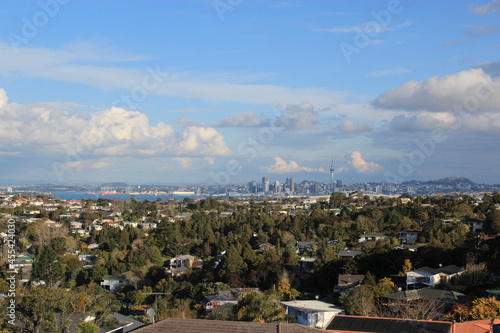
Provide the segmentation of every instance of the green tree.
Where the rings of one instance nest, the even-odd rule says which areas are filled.
[[[247,265],[241,256],[237,247],[232,245],[227,252],[223,259],[223,261],[221,264],[221,268],[219,273],[221,277],[223,277],[228,284],[234,287],[243,285],[242,276],[246,269],[247,269]]]
[[[268,323],[285,321],[286,316],[284,309],[280,306],[279,297],[274,293],[265,293],[258,291],[252,291],[242,296],[235,307],[235,312],[239,320],[247,321],[266,322]]]
[[[97,333],[99,330],[99,326],[96,325],[96,324],[89,322],[81,321],[76,328],[76,331],[79,333]]]
[[[45,281],[46,285],[50,287],[58,286],[64,279],[64,274],[62,266],[60,262],[55,261],[55,254],[50,246],[43,246],[41,251],[39,255],[37,256],[33,265],[33,277],[41,280]]]

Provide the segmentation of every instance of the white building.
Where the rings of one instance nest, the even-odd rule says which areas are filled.
[[[420,284],[433,287],[439,284],[445,284],[452,281],[455,278],[461,275],[465,270],[455,265],[448,265],[450,266],[441,267],[437,269],[433,269],[428,267],[425,267],[410,271],[406,273],[406,282],[407,286],[418,284]]]
[[[105,275],[102,280],[100,284],[102,287],[112,292],[116,291],[117,287],[130,283],[127,278],[123,275]]]
[[[341,308],[332,304],[316,300],[296,300],[294,301],[281,302],[285,309],[286,313],[296,317],[297,323],[302,325],[324,329],[326,328],[336,315],[344,314],[344,310]]]

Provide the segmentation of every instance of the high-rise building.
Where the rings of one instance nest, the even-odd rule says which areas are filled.
[[[269,181],[267,177],[262,177],[262,188],[263,192],[267,193],[268,191],[269,193]]]
[[[286,178],[286,187],[289,191],[293,193],[294,191],[295,193],[295,182],[294,178]]]
[[[257,183],[256,181],[251,181],[251,183],[250,181],[248,185],[249,187],[249,192],[253,194],[256,194],[258,192],[258,188]]]
[[[333,192],[335,190],[334,183],[334,170],[333,163],[333,159],[332,157],[331,164],[330,172],[331,180],[331,191]]]
[[[281,192],[281,186],[279,181],[275,181],[274,184],[274,192]]]

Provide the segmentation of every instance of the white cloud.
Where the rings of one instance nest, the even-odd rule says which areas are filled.
[[[262,126],[264,122],[263,122],[262,118],[258,115],[256,111],[251,110],[246,112],[240,113],[230,117],[225,117],[219,121],[212,125],[218,127],[253,127]]]
[[[297,105],[287,105],[281,116],[281,120],[284,125],[289,128],[303,130],[307,130],[315,128],[319,120],[319,114],[314,109],[313,105],[307,102],[302,103]]]
[[[93,53],[97,52],[94,47],[87,50],[82,46],[76,49],[69,49],[60,50],[31,47],[19,48],[18,53],[5,42],[0,42],[0,75],[50,79],[99,87],[103,89],[112,89],[116,88],[131,90],[137,87],[144,86],[143,82],[151,71],[160,76],[159,84],[152,89],[148,89],[148,94],[152,94],[186,98],[193,98],[211,101],[236,102],[277,106],[290,104],[298,104],[305,100],[320,106],[327,106],[337,103],[345,97],[347,93],[312,87],[299,88],[243,82],[241,75],[218,74],[214,75],[198,75],[189,73],[169,72],[154,66],[148,70],[147,66],[142,70],[108,66],[100,64],[95,66],[91,63],[97,61]],[[123,59],[136,60],[126,55]],[[244,76],[243,81],[247,80],[249,76]],[[101,54],[106,53],[100,50]]]
[[[8,98],[4,89],[0,88],[0,108],[7,104],[8,100]]]
[[[149,124],[149,118],[144,114],[137,111],[129,111],[115,107],[95,112],[90,114],[74,113],[44,107],[14,104],[3,104],[0,108],[0,149],[7,150],[14,148],[19,151],[25,151],[34,147],[41,152],[64,154],[68,156],[78,156],[80,160],[91,156],[96,157],[119,156],[218,156],[231,154],[230,150],[225,143],[222,135],[211,127],[200,127],[186,126],[180,133],[176,133],[170,125],[160,122],[154,126]],[[0,90],[2,100],[7,101],[5,92]],[[103,167],[106,165],[94,165],[90,167]]]
[[[452,75],[448,75],[441,77],[434,76],[421,82],[411,81],[407,82],[396,88],[385,92],[374,101],[375,106],[388,109],[415,110],[442,111],[452,110],[457,106],[473,111],[490,110],[500,110],[500,78],[493,78],[484,73],[482,69],[478,68],[460,72]]]
[[[483,113],[461,116],[448,112],[418,112],[417,114],[412,116],[400,115],[393,118],[389,124],[390,128],[399,131],[431,131],[437,128],[448,131],[466,131],[482,133],[486,132],[495,133],[500,133],[500,114],[496,113]]]
[[[264,167],[263,170],[269,173],[278,174],[288,173],[301,172],[325,172],[323,168],[317,168],[317,169],[306,167],[299,166],[297,162],[291,160],[288,164],[282,157],[274,157],[274,163],[269,167]]]
[[[473,66],[476,68],[481,68],[485,72],[492,76],[500,76],[500,61],[488,61],[484,62],[478,63]]]
[[[356,124],[352,121],[348,120],[343,122],[339,125],[339,129],[342,131],[349,132],[362,132],[371,131],[372,129],[372,123]]]
[[[346,153],[346,158],[348,159],[349,163],[357,172],[362,173],[368,174],[369,173],[378,173],[382,168],[381,166],[373,162],[368,162],[363,159],[360,152],[358,151],[354,151]]]
[[[471,7],[471,12],[475,14],[479,14],[482,15],[487,14],[491,14],[500,11],[500,0],[493,0],[488,3],[484,5],[479,5],[473,4]]]

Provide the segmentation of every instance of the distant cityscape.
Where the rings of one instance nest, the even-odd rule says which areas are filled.
[[[473,196],[488,192],[500,191],[500,184],[477,184],[466,178],[450,177],[438,180],[426,181],[418,181],[414,180],[396,183],[377,182],[344,184],[340,178],[329,183],[305,180],[299,183],[292,177],[286,178],[283,183],[278,180],[271,181],[264,175],[260,181],[251,180],[246,184],[222,185],[162,185],[154,184],[132,185],[121,182],[117,182],[98,184],[42,184],[20,185],[0,185],[0,192],[9,193],[36,193],[50,195],[61,192],[72,192],[76,198],[80,195],[89,195],[112,198],[119,195],[142,196],[172,196],[181,198],[194,196],[233,197],[256,197],[260,198],[267,197],[328,196],[333,192],[340,192],[349,193],[357,191],[363,191],[365,195],[374,196],[398,196],[404,194],[426,196],[454,193],[463,193]]]

